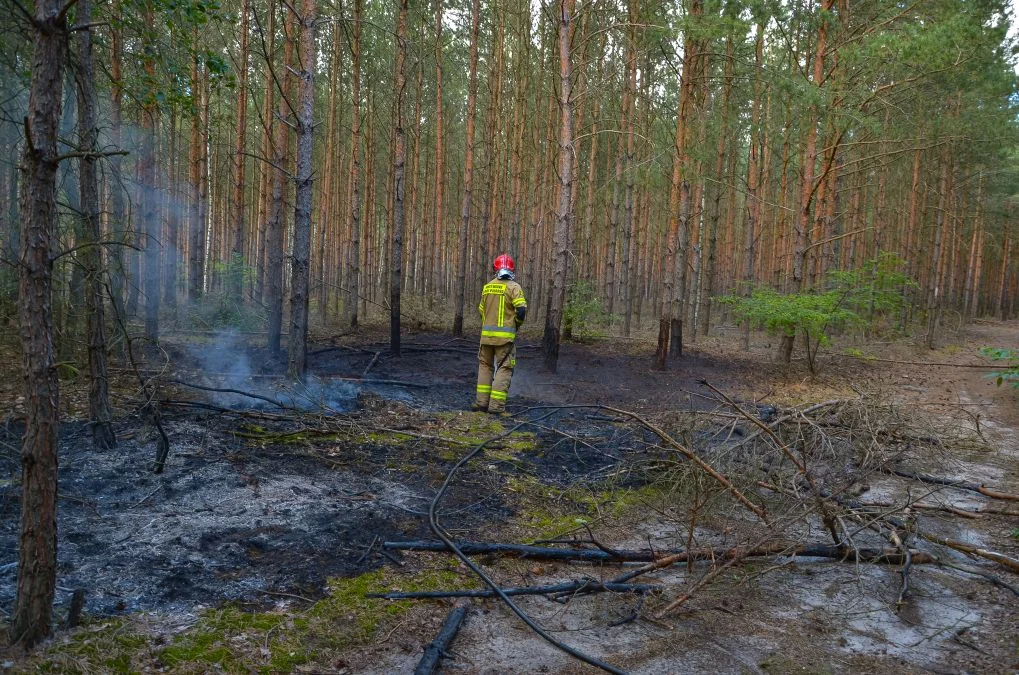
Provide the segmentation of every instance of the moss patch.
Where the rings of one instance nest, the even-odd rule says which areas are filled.
[[[507,491],[518,495],[520,504],[516,524],[525,529],[530,537],[536,540],[555,538],[599,519],[624,517],[636,507],[649,501],[661,499],[663,494],[661,488],[651,485],[628,488],[613,486],[571,487],[563,490],[546,485],[532,477],[509,476],[506,480]]]
[[[19,673],[38,672],[61,673],[83,673],[92,672],[115,673],[136,673],[150,658],[153,642],[151,637],[136,630],[129,622],[121,619],[99,621],[89,621],[73,631],[61,634],[48,646],[44,654],[30,658],[16,664],[6,672]]]
[[[373,642],[382,630],[389,630],[415,603],[364,597],[368,594],[392,591],[418,591],[476,587],[476,580],[450,568],[439,568],[406,575],[385,568],[356,577],[330,580],[328,596],[302,610],[247,612],[233,605],[206,611],[194,625],[168,639],[130,619],[104,620],[63,635],[37,656],[18,662],[10,672],[93,673],[130,673],[160,668],[176,673],[226,672],[231,673],[288,673],[300,667],[329,670],[350,649]]]

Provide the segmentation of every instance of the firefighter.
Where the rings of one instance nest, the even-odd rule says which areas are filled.
[[[521,286],[515,280],[515,262],[509,255],[501,254],[492,262],[496,277],[484,286],[479,309],[482,319],[476,400],[471,410],[500,414],[504,413],[515,362],[515,339],[517,330],[524,321],[527,305]]]

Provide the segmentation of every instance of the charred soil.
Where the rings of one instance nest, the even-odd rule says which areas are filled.
[[[319,341],[310,355],[311,376],[305,386],[285,383],[281,364],[243,335],[173,335],[149,356],[141,374],[153,381],[171,451],[163,474],[152,473],[158,433],[151,415],[139,413],[136,381],[130,367],[118,371],[117,451],[94,452],[84,422],[67,421],[61,437],[58,604],[63,608],[76,588],[85,589],[87,622],[29,657],[11,655],[6,667],[84,671],[229,671],[400,672],[410,670],[449,609],[447,602],[364,600],[366,591],[474,588],[479,584],[452,556],[386,550],[383,542],[433,538],[426,516],[435,492],[459,457],[485,441],[503,435],[458,472],[439,508],[441,522],[458,540],[561,543],[580,548],[675,550],[748,545],[765,531],[729,492],[695,469],[675,446],[732,476],[747,471],[736,487],[771,513],[771,532],[790,542],[823,540],[821,519],[797,513],[785,490],[807,490],[802,480],[762,487],[796,466],[758,448],[763,422],[822,473],[825,490],[886,509],[915,528],[1017,558],[1015,504],[968,520],[940,511],[898,508],[919,502],[973,511],[998,503],[960,489],[912,482],[880,471],[882,464],[846,440],[861,431],[899,435],[873,453],[900,468],[985,483],[1008,493],[1019,492],[1016,394],[994,388],[979,370],[905,362],[974,363],[977,346],[1018,339],[1016,324],[979,324],[935,356],[902,344],[869,347],[894,363],[832,357],[814,379],[799,367],[772,364],[766,336],[744,353],[707,340],[663,373],[651,369],[648,344],[638,341],[563,346],[557,375],[541,374],[538,348],[520,344],[508,419],[471,412],[477,345],[430,332],[408,336],[399,360],[369,333]],[[634,672],[922,672],[1004,672],[1017,665],[1016,596],[976,576],[941,566],[914,570],[906,592],[900,566],[824,561],[779,555],[725,565],[709,560],[666,570],[646,579],[662,589],[648,596],[591,595],[560,604],[537,596],[519,604],[563,640]],[[580,672],[584,668],[534,637],[496,600],[476,601],[446,667],[464,672]],[[7,425],[0,429],[0,551],[0,608],[11,611],[16,570],[20,432],[16,392],[10,392]],[[478,558],[507,587],[589,577],[607,581],[627,568],[488,557]],[[921,550],[1017,584],[1016,574],[984,560],[924,543]],[[790,430],[786,416],[827,400],[841,403]],[[692,588],[696,593],[678,613],[655,619],[657,611]],[[72,420],[84,400],[70,381],[65,405]],[[951,434],[924,463],[929,430]],[[864,526],[853,546],[880,546],[883,540]],[[933,422],[897,421],[902,410]]]

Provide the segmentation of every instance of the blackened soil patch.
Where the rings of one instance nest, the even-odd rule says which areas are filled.
[[[351,421],[346,431],[335,435],[306,433],[310,418],[258,421],[177,405],[164,407],[164,425],[172,445],[164,474],[152,474],[155,431],[135,415],[120,416],[116,428],[121,444],[114,452],[94,452],[84,424],[68,422],[61,435],[58,525],[58,604],[66,604],[75,588],[86,589],[86,611],[97,614],[152,610],[187,612],[228,601],[268,605],[283,594],[312,598],[321,596],[327,578],[357,574],[391,561],[379,553],[377,541],[429,537],[426,515],[430,501],[451,465],[476,443],[499,432],[500,422],[481,413],[460,421],[473,397],[477,358],[474,342],[421,334],[408,343],[401,359],[389,357],[384,342],[332,348],[311,356],[312,374],[321,380],[367,377],[427,385],[422,387],[356,384],[354,413],[330,417]],[[528,448],[514,447],[512,439],[461,470],[440,508],[444,525],[457,537],[479,537],[514,516],[513,496],[505,490],[505,474],[522,473],[559,487],[596,482],[631,457],[661,451],[646,432],[597,417],[597,410],[562,412],[525,431],[534,434]],[[10,611],[14,599],[17,555],[21,428],[0,429],[0,608]],[[171,350],[175,371],[165,378],[267,392],[281,367],[255,348],[243,354],[249,365],[230,375],[227,364],[204,364],[186,344]],[[588,363],[600,381],[596,396],[614,402],[628,400],[627,357],[592,353],[567,350],[563,362],[573,369]],[[522,415],[501,422],[503,429],[544,412],[523,410],[540,402],[541,387],[526,387],[526,379],[536,377],[538,350],[523,344],[510,407]],[[217,401],[216,396],[161,382],[160,397],[244,408],[244,401]],[[696,386],[692,373],[669,379],[670,391]],[[462,433],[460,442],[435,441],[435,432]]]
[[[154,444],[145,438],[149,432],[123,422],[117,430],[126,438],[115,452],[95,453],[82,426],[65,428],[60,448],[58,604],[66,602],[75,588],[87,590],[87,611],[101,614],[148,609],[191,611],[198,604],[213,605],[223,601],[266,602],[274,592],[318,597],[327,578],[365,571],[384,559],[366,553],[374,538],[421,536],[424,524],[417,512],[430,494],[422,484],[414,485],[393,472],[364,473],[321,460],[302,447],[258,447],[231,436],[232,420],[170,416],[164,423],[174,445],[164,475],[151,473]],[[7,432],[0,439],[6,444],[0,493],[2,520],[0,527],[0,605],[9,610],[14,599],[18,521],[19,471],[9,446],[18,445],[21,435]]]

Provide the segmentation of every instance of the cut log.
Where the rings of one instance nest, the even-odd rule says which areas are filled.
[[[444,655],[460,628],[466,615],[470,602],[457,606],[451,611],[438,635],[426,648],[422,657],[414,671],[414,675],[430,675],[434,673],[442,656]]]

